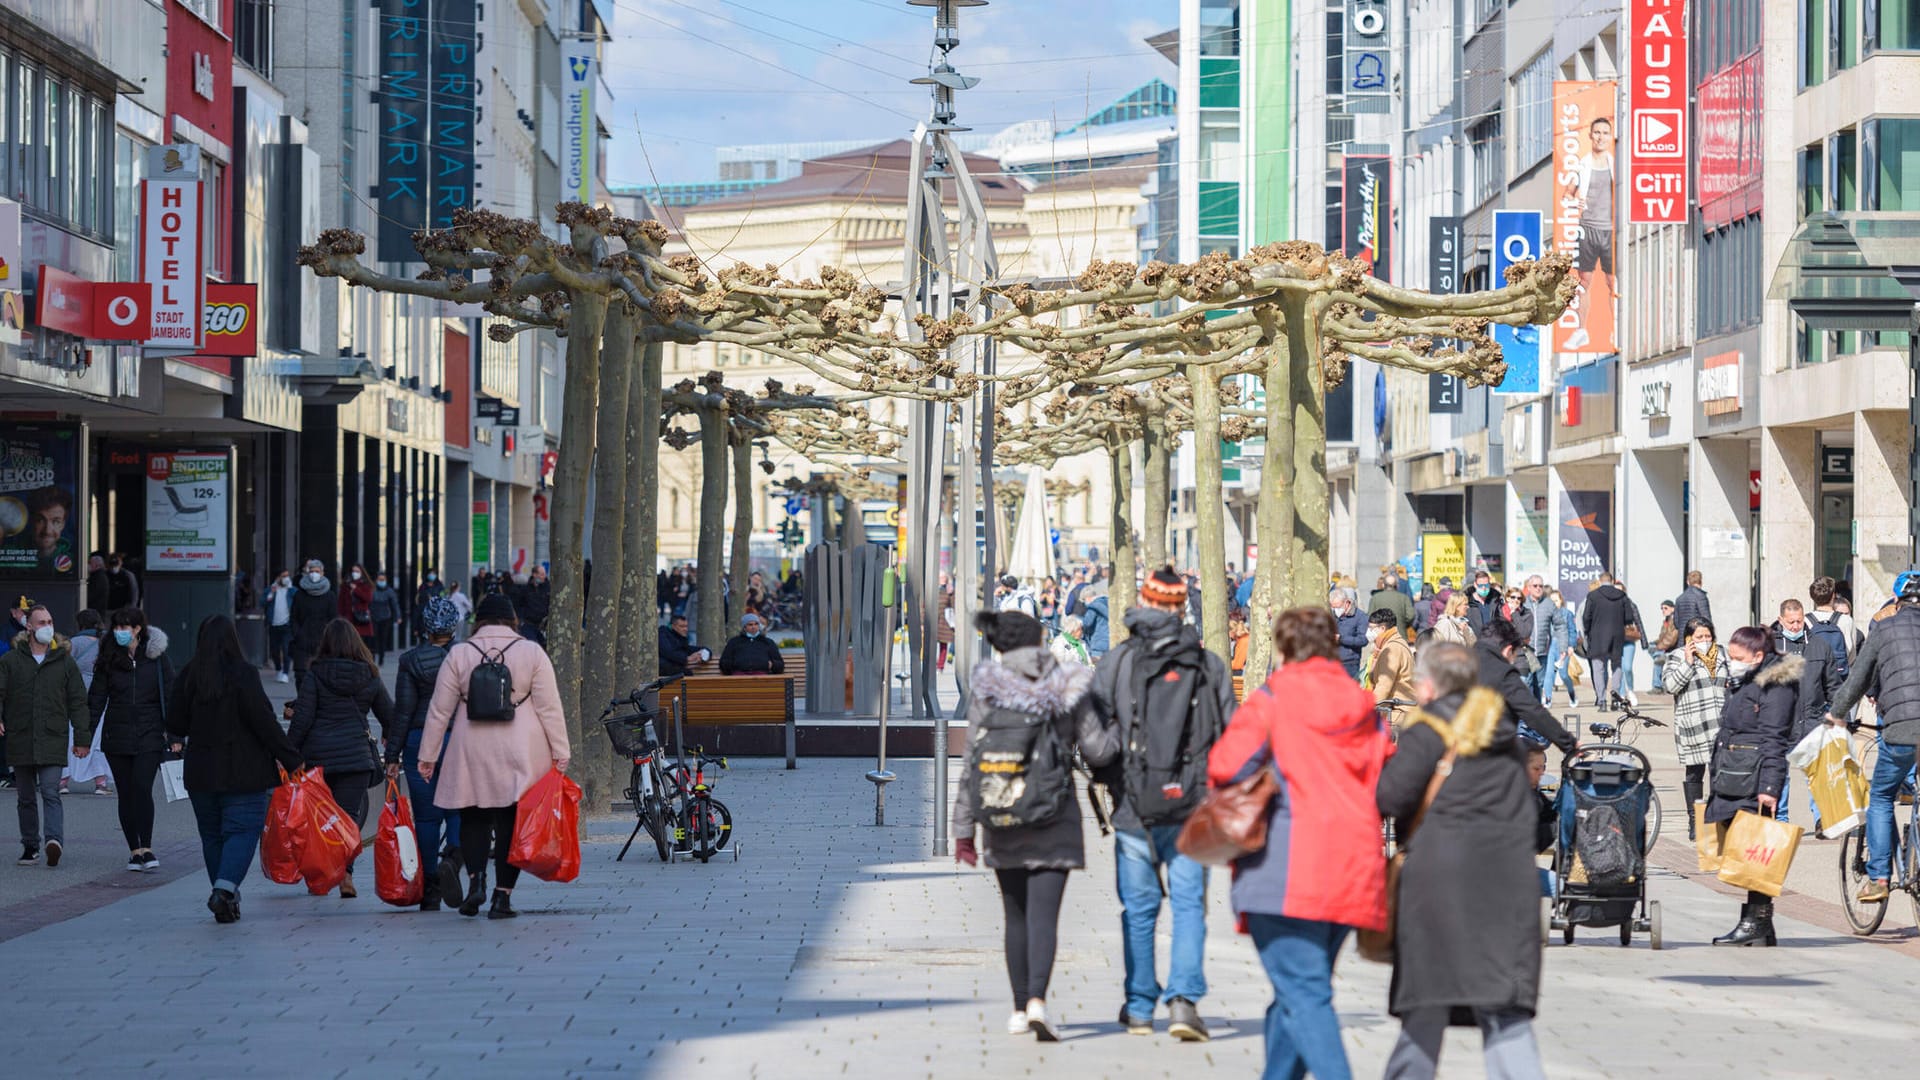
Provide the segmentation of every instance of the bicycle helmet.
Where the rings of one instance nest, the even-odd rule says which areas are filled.
[[[1896,578],[1894,589],[1895,598],[1906,600],[1920,599],[1920,568],[1913,568],[1902,572]]]
[[[451,634],[458,622],[458,611],[454,604],[445,596],[431,598],[424,606],[421,619],[423,628],[429,635]]]

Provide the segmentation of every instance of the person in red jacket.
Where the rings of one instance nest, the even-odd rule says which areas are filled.
[[[1267,847],[1235,862],[1230,900],[1244,931],[1250,934],[1276,993],[1265,1020],[1266,1076],[1348,1077],[1350,1072],[1332,999],[1331,977],[1335,958],[1351,929],[1382,930],[1387,924],[1385,865],[1381,855],[1381,819],[1375,805],[1375,786],[1393,747],[1372,695],[1354,683],[1338,659],[1337,623],[1325,608],[1295,608],[1280,614],[1274,629],[1275,659],[1282,665],[1241,704],[1209,756],[1209,780],[1217,788],[1271,767],[1278,775],[1280,791],[1270,818]]]
[[[375,623],[372,610],[374,587],[362,566],[356,564],[350,568],[347,581],[343,582],[338,594],[338,616],[352,622],[353,628],[367,646],[369,652],[374,652]]]

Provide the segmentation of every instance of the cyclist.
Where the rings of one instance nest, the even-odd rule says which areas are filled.
[[[1915,767],[1915,744],[1920,741],[1920,572],[1908,571],[1899,578],[1895,602],[1874,615],[1870,634],[1852,664],[1850,675],[1830,705],[1826,722],[1843,727],[1846,714],[1872,689],[1880,721],[1879,752],[1871,782],[1866,829],[1868,880],[1858,897],[1862,903],[1880,902],[1888,896],[1895,806],[1901,786]]]

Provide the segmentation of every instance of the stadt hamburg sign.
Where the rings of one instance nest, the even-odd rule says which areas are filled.
[[[1629,134],[1631,185],[1628,221],[1632,224],[1686,223],[1689,212],[1687,160],[1688,134],[1687,22],[1684,0],[1629,0],[1630,33]]]

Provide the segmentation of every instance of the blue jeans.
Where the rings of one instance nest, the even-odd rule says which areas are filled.
[[[1172,916],[1172,944],[1169,975],[1163,998],[1183,998],[1196,1003],[1207,993],[1204,971],[1206,867],[1176,852],[1179,825],[1149,826],[1145,831],[1115,830],[1117,886],[1122,905],[1123,950],[1128,1011],[1137,1017],[1151,1018],[1163,995],[1157,976],[1154,950],[1155,928],[1162,900],[1159,866],[1167,867],[1167,894]]]
[[[1574,702],[1575,691],[1570,672],[1571,649],[1556,644],[1550,647],[1546,666],[1541,676],[1541,690],[1540,699],[1544,705],[1551,705],[1556,679],[1566,687],[1570,704]]]
[[[1916,746],[1891,746],[1883,738],[1878,740],[1878,755],[1870,785],[1870,801],[1866,820],[1867,862],[1867,877],[1877,881],[1890,881],[1895,827],[1895,808],[1901,788],[1915,768]]]
[[[204,859],[211,887],[238,894],[240,884],[250,868],[264,828],[271,791],[229,793],[192,791],[190,795],[202,843]]]
[[[1624,696],[1635,692],[1634,667],[1637,649],[1637,642],[1627,641],[1624,646],[1622,659],[1618,674],[1618,691]]]
[[[1338,924],[1247,912],[1246,924],[1276,994],[1265,1018],[1266,1062],[1262,1080],[1298,1080],[1310,1075],[1320,1080],[1350,1080],[1351,1074],[1341,1037],[1339,1020],[1332,1003],[1331,978],[1335,959],[1350,929]]]
[[[428,781],[419,771],[420,749],[424,731],[419,729],[409,734],[402,757],[402,763],[416,828],[416,839],[423,873],[434,874],[439,864],[439,853],[442,849],[441,837],[444,828],[446,846],[458,849],[460,841],[460,823],[458,814],[441,809],[433,804],[437,781]]]

